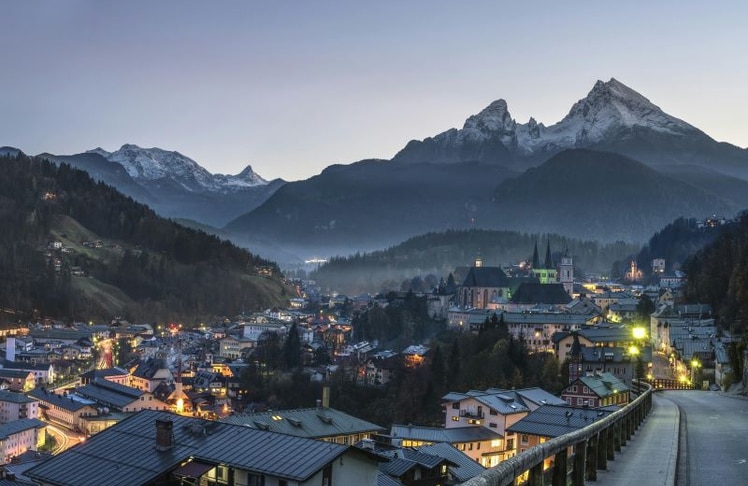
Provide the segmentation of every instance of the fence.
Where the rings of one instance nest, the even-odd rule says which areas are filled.
[[[652,387],[641,383],[646,389],[632,402],[608,416],[584,428],[569,434],[554,438],[503,461],[496,466],[465,482],[461,486],[505,486],[518,484],[521,478],[527,480],[523,484],[530,486],[543,486],[548,475],[552,486],[567,486],[570,478],[572,486],[584,486],[586,480],[593,481],[597,480],[597,470],[607,470],[607,461],[614,459],[615,452],[620,451],[652,409]],[[553,464],[547,472],[543,470],[545,459],[553,459]]]

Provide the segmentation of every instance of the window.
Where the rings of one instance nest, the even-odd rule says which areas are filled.
[[[522,435],[521,436],[521,443],[523,444],[527,444],[529,443],[529,439],[528,435],[524,434]]]
[[[452,404],[452,409],[459,410],[460,406],[460,404],[459,402],[455,402],[453,403]]]
[[[510,450],[514,449],[514,439],[507,439],[506,442],[507,449]]]
[[[457,422],[459,421],[459,417],[457,416],[452,416],[452,421],[456,421]]]
[[[493,422],[491,422],[490,424],[489,422],[489,427],[492,428],[497,428],[497,423]]]
[[[498,415],[498,412],[496,410],[492,409],[490,409],[490,415],[494,415],[494,416]]]

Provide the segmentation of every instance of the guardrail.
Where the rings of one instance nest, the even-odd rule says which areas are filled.
[[[652,387],[641,382],[640,386],[646,386],[646,390],[632,402],[608,416],[578,431],[551,439],[503,461],[496,466],[465,482],[461,486],[506,486],[519,484],[520,478],[527,478],[523,484],[530,486],[543,486],[549,474],[552,486],[567,486],[570,477],[572,486],[584,486],[586,480],[593,481],[597,480],[597,470],[607,470],[607,461],[614,459],[615,452],[620,451],[652,409]],[[553,464],[546,472],[543,468],[544,460],[553,458]]]

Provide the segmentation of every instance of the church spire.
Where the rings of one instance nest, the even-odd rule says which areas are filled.
[[[545,269],[549,269],[554,268],[551,255],[550,240],[548,240],[545,258],[544,267]]]
[[[539,262],[539,256],[537,244],[537,241],[535,241],[534,249],[533,253],[532,262],[532,268],[535,269],[539,268],[540,263]]]

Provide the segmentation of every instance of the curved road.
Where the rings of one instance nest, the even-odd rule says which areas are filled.
[[[661,394],[676,403],[680,410],[680,446],[676,486],[703,486],[748,484],[748,407],[748,397],[727,396],[716,392],[698,391],[668,391]]]

